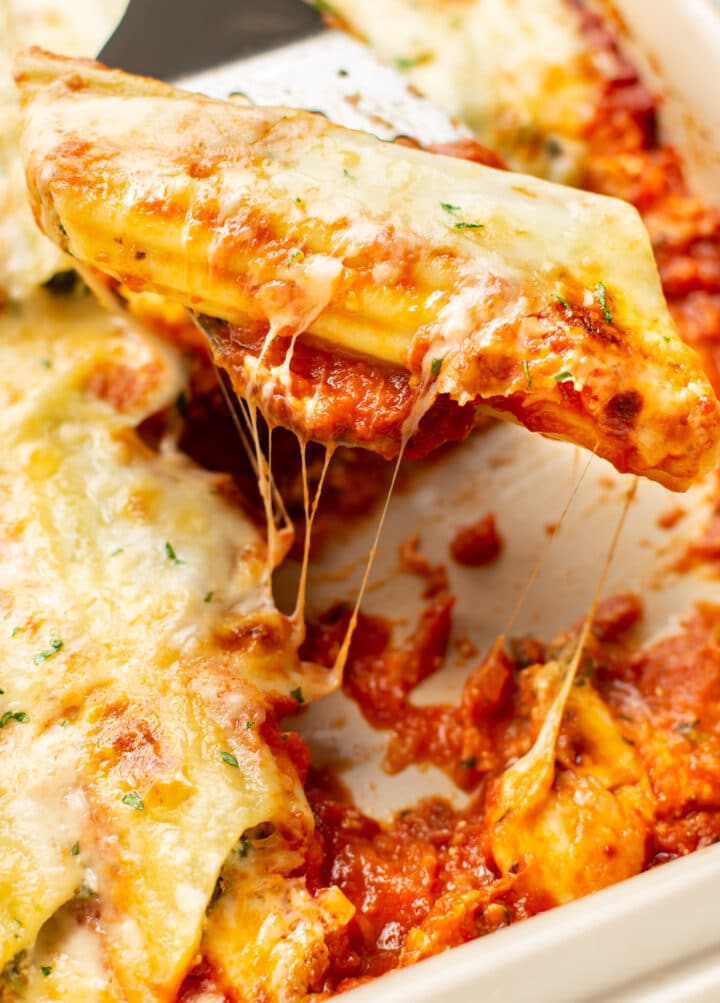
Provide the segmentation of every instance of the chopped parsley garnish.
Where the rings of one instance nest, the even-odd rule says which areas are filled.
[[[176,553],[173,547],[170,542],[165,542],[165,550],[167,558],[175,565],[182,565],[186,563],[178,558]]]
[[[44,368],[49,369],[52,367],[52,363],[50,359],[46,358],[44,358],[40,360],[40,365]]]
[[[671,339],[670,336],[663,336],[665,343],[670,343]]]
[[[59,722],[59,726],[63,728],[67,727],[68,723],[69,723],[67,719],[63,719],[63,720]]]
[[[687,736],[690,733],[697,727],[700,722],[699,718],[695,717],[693,720],[680,722],[675,726],[675,730],[680,733]]]
[[[604,318],[607,324],[612,324],[613,317],[607,303],[607,293],[606,288],[603,282],[599,282],[596,289],[598,301],[602,310]]]
[[[454,223],[454,228],[459,230],[474,229],[480,229],[485,227],[485,224],[478,223],[474,223],[463,221],[459,221]]]
[[[22,628],[18,626],[17,626],[12,629],[10,636],[12,638],[13,638],[18,635],[17,634],[21,632]]]
[[[178,412],[181,417],[186,417],[187,411],[187,397],[185,391],[181,390],[178,394],[176,400],[175,405]]]
[[[59,637],[50,637],[50,648],[36,654],[33,658],[33,662],[36,664],[40,664],[57,654],[64,647],[64,643]]]
[[[325,13],[335,15],[337,16],[337,13],[333,6],[325,0],[311,0],[311,5],[320,13]]]
[[[554,380],[558,383],[564,383],[572,381],[573,377],[571,373],[567,371],[562,371],[554,376]]]
[[[80,847],[79,842],[75,842],[72,847],[70,852],[72,856],[78,856],[80,851]]]
[[[253,720],[248,720],[246,724],[246,730],[250,730],[254,727],[255,723]]]
[[[285,264],[288,268],[296,258],[300,255],[301,251],[296,248],[291,251],[288,255]]]
[[[354,176],[353,175],[347,168],[343,168],[343,174],[346,178],[351,180],[355,180]]]
[[[214,595],[214,591],[210,591],[206,593],[206,594],[203,601],[208,604],[212,602]]]
[[[467,758],[460,761],[460,767],[463,769],[470,769],[474,768],[477,764],[477,756],[471,756]]]
[[[439,357],[432,358],[431,367],[431,372],[433,376],[437,377],[441,370],[443,359]]]
[[[290,696],[296,701],[298,705],[302,705],[305,702],[301,686],[299,686],[294,689],[290,691]]]
[[[49,977],[53,971],[52,966],[41,966],[40,969],[41,972],[44,977]]]
[[[4,689],[0,688],[0,695],[4,695]]]
[[[110,557],[114,557],[119,555],[123,553],[125,548],[121,547],[117,547],[112,553],[111,551]]]
[[[296,196],[295,198],[295,202],[298,204],[302,204],[303,203],[303,199],[299,196]]]
[[[460,210],[460,206],[445,202],[440,203],[442,209],[449,213],[453,215]]]
[[[572,312],[572,308],[568,301],[564,298],[558,294],[553,294],[553,298],[565,308],[568,312]]]
[[[575,686],[584,686],[588,682],[592,680],[596,671],[596,663],[591,657],[587,657],[582,669],[578,674],[575,680]]]
[[[526,380],[526,386],[528,390],[532,388],[532,382],[528,364],[527,360],[523,360],[522,365],[523,370]]]
[[[238,768],[239,764],[237,758],[232,754],[228,752],[224,751],[220,753],[220,758],[228,765],[232,767]]]
[[[396,67],[401,70],[406,70],[427,62],[432,60],[433,55],[430,51],[425,51],[414,56],[396,57],[394,61]]]
[[[122,797],[122,803],[136,810],[140,811],[144,810],[144,804],[139,794],[135,791],[131,791]]]
[[[28,714],[23,711],[14,712],[6,711],[0,718],[0,729],[4,729],[9,722],[13,720],[19,723],[27,723],[29,720]]]

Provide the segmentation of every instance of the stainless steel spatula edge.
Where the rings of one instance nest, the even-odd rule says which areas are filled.
[[[131,0],[121,23],[97,58],[115,68],[170,80],[187,89],[221,99],[240,93],[256,104],[302,108],[323,113],[332,120],[347,127],[368,131],[388,141],[404,134],[426,145],[452,142],[471,134],[410,87],[398,71],[379,62],[368,48],[341,32],[325,28],[316,9],[300,0],[264,0],[263,5],[233,0]]]

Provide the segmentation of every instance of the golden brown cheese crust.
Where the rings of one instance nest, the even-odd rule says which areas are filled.
[[[19,57],[17,75],[25,106],[25,156],[33,209],[42,228],[76,257],[135,290],[160,292],[231,326],[216,328],[215,348],[238,390],[276,420],[310,437],[362,443],[391,456],[417,428],[419,419],[440,394],[459,407],[481,408],[595,450],[619,467],[682,489],[714,464],[718,439],[718,404],[695,354],[678,340],[663,299],[646,232],[633,209],[620,203],[473,164],[385,144],[305,112],[239,107],[176,91],[166,85],[34,51]],[[326,347],[333,372],[316,366],[309,384],[298,371],[301,340],[307,336]],[[355,386],[359,355],[377,368],[361,389]],[[353,409],[379,417],[380,422],[353,421]],[[389,380],[394,392],[379,390]]]
[[[168,1003],[200,956],[207,952],[232,962],[232,977],[256,994],[280,998],[272,984],[274,971],[284,972],[287,1000],[303,999],[318,971],[305,970],[298,959],[314,951],[321,969],[325,934],[352,911],[339,893],[316,900],[299,877],[283,888],[285,876],[301,867],[313,823],[302,788],[301,766],[288,752],[293,736],[280,737],[274,718],[296,705],[294,689],[312,699],[316,676],[298,659],[292,626],[271,604],[266,545],[258,528],[226,497],[224,476],[199,469],[168,440],[157,453],[146,445],[136,429],[149,416],[172,405],[186,385],[180,353],[119,323],[85,295],[58,297],[39,291],[31,301],[0,315],[0,546],[0,1001],[11,1003],[64,999],[79,1003]],[[251,956],[238,951],[270,915],[282,909],[293,934],[273,927]],[[242,878],[218,889],[218,875],[238,870]]]

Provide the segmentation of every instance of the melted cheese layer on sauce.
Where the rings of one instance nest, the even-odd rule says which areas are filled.
[[[245,916],[230,893],[223,905],[224,929],[213,932],[213,913],[206,917],[221,869],[240,847],[247,889],[255,882],[260,919],[286,907],[282,846],[297,847],[287,866],[293,869],[313,822],[291,761],[278,758],[262,737],[275,705],[300,684],[307,699],[314,693],[290,640],[290,626],[272,606],[265,573],[265,544],[259,530],[222,496],[222,477],[203,472],[166,441],[155,453],[135,431],[144,418],[174,401],[186,379],[177,353],[109,318],[87,296],[60,301],[41,293],[23,308],[0,315],[0,632],[0,1000],[171,1001],[201,951],[204,933],[222,950],[246,941]],[[294,944],[270,933],[238,970],[246,986],[260,985],[268,970],[301,951],[321,951],[325,929],[350,917],[342,896],[316,901],[297,880],[296,913],[305,923]],[[256,852],[253,834],[262,825],[274,833],[275,858]],[[286,1000],[299,998],[308,986],[298,977]]]
[[[20,106],[12,78],[12,57],[20,47],[32,44],[41,45],[72,56],[94,56],[114,28],[127,4],[127,0],[4,0],[0,5],[0,304],[4,299],[19,300],[31,291],[35,284],[49,278],[66,260],[35,226],[28,206],[22,161],[19,152]]]
[[[25,104],[24,148],[31,202],[42,229],[76,257],[136,291],[158,292],[232,325],[215,346],[239,393],[261,407],[270,418],[313,438],[357,442],[393,456],[439,393],[459,406],[475,405],[594,450],[617,466],[681,490],[715,463],[718,441],[718,405],[697,355],[678,338],[665,304],[646,229],[628,204],[471,163],[398,146],[333,125],[319,115],[284,109],[240,107],[175,90],[167,85],[32,50],[18,57],[17,76]],[[361,391],[347,390],[351,406],[338,409],[328,380],[292,370],[296,340],[306,334],[329,346],[330,361],[349,351],[398,370],[385,436],[361,429],[360,408],[376,393],[382,374]],[[273,341],[287,345],[275,361]],[[258,357],[245,349],[264,340]]]
[[[578,12],[564,0],[392,0],[333,0],[332,6],[350,30],[367,42],[382,59],[394,65],[421,91],[450,114],[466,123],[483,143],[500,152],[511,168],[569,183],[579,181],[585,155],[584,128],[592,119],[597,105],[598,83],[605,71],[612,72],[590,50],[582,34]]]

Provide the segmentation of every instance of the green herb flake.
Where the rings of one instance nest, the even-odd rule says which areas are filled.
[[[532,386],[532,382],[528,364],[527,360],[523,360],[522,365],[523,372],[525,376],[526,380],[526,388],[529,390]]]
[[[394,61],[396,67],[401,70],[407,70],[421,64],[429,62],[433,59],[433,52],[425,51],[413,56],[404,56],[396,57]]]
[[[69,723],[67,719],[63,719],[63,720],[59,722],[59,727],[63,728],[67,727],[68,723]]]
[[[177,557],[177,555],[173,547],[170,542],[165,542],[165,550],[166,556],[173,564],[177,566],[185,564],[185,562]]]
[[[676,728],[688,741],[695,745],[700,745],[706,742],[709,737],[707,733],[701,730],[696,726],[700,723],[698,719],[696,722],[691,722],[685,728],[682,724]]]
[[[559,303],[570,313],[572,312],[572,308],[568,301],[563,297],[558,294],[553,294],[554,300]]]
[[[125,548],[121,547],[117,548],[111,552],[110,557],[114,557],[119,555],[123,553]]]
[[[22,628],[18,626],[17,626],[12,629],[10,636],[12,638],[16,637],[20,632],[21,632]]]
[[[44,368],[49,369],[52,367],[52,363],[50,359],[46,358],[44,358],[40,360],[40,365]]]
[[[466,221],[459,221],[454,223],[454,228],[460,230],[470,230],[481,229],[485,227],[485,224],[468,222]]]
[[[477,756],[471,756],[467,758],[460,761],[460,767],[463,769],[470,769],[474,768],[477,764]]]
[[[669,336],[663,336],[663,338],[666,344],[671,342],[671,337]]]
[[[299,686],[294,689],[290,691],[290,696],[296,701],[298,705],[302,705],[305,702],[301,686]]]
[[[70,852],[72,856],[78,856],[80,851],[80,847],[79,842],[75,842],[72,847]]]
[[[122,803],[129,807],[139,811],[143,811],[145,806],[139,794],[135,791],[131,791],[122,797]]]
[[[289,267],[297,257],[301,254],[300,250],[296,248],[291,251],[288,255],[285,262],[285,266]]]
[[[431,372],[433,376],[437,377],[441,370],[443,359],[440,357],[436,357],[432,359],[431,366]]]
[[[5,692],[4,689],[0,688],[0,695],[4,695]]]
[[[59,652],[64,647],[64,643],[59,637],[51,637],[49,642],[50,648],[36,654],[33,658],[33,662],[36,664],[41,664]]]
[[[246,730],[250,730],[255,726],[255,722],[252,720],[248,720],[246,723]]]
[[[560,384],[573,381],[573,377],[571,373],[567,371],[562,371],[557,374],[554,377],[555,382],[560,383]]]
[[[589,655],[585,660],[583,667],[576,677],[575,682],[575,686],[583,686],[594,678],[596,671],[596,663]]]
[[[44,977],[49,977],[53,971],[52,966],[41,966],[40,969],[41,972]]]
[[[354,176],[347,168],[343,168],[343,173],[344,177],[350,180],[355,180]]]
[[[442,209],[452,215],[454,215],[460,210],[460,206],[445,202],[440,203]]]
[[[206,593],[206,594],[203,601],[208,604],[212,602],[214,595],[214,591],[210,591]]]
[[[337,12],[333,6],[325,0],[311,0],[311,5],[320,13],[324,13],[337,16]]]
[[[223,762],[232,767],[236,768],[240,767],[237,758],[232,754],[228,752],[224,751],[219,755]]]
[[[0,729],[4,729],[9,722],[14,720],[19,723],[27,723],[29,720],[29,716],[23,711],[14,712],[6,711],[0,718]]]
[[[303,199],[299,196],[296,196],[295,198],[295,202],[300,205],[304,204],[303,203]]]
[[[603,282],[599,282],[596,288],[597,298],[601,308],[605,320],[607,324],[612,324],[613,320],[613,317],[607,303],[607,291]]]

